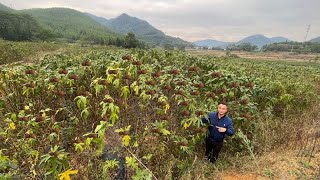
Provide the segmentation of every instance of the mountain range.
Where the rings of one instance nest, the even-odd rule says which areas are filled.
[[[308,41],[310,42],[315,42],[320,43],[320,37],[315,38]]]
[[[281,42],[292,41],[284,37],[275,37],[269,38],[263,35],[259,34],[256,35],[249,36],[245,38],[244,38],[239,41],[235,42],[226,42],[208,39],[194,42],[197,46],[208,47],[210,48],[215,47],[225,48],[229,45],[233,44],[238,45],[244,43],[249,43],[253,45],[255,45],[259,48],[260,48],[265,45],[268,44],[279,42]]]
[[[0,11],[12,11],[14,10],[0,3]]]
[[[193,42],[193,44],[177,37],[168,36],[162,31],[156,28],[146,21],[129,15],[124,13],[117,17],[109,19],[67,8],[49,8],[43,9],[37,8],[33,9],[17,10],[12,9],[0,3],[0,11],[3,11],[17,13],[23,13],[31,15],[34,19],[38,21],[40,25],[54,33],[58,37],[70,40],[88,40],[93,39],[97,40],[102,39],[115,39],[121,37],[130,32],[134,33],[138,39],[145,42],[152,47],[170,44],[174,46],[190,46],[194,45],[198,46],[215,47],[219,47],[224,48],[232,44],[237,45],[243,43],[249,43],[257,46],[260,48],[265,45],[277,42],[281,42],[292,41],[284,37],[275,37],[269,38],[260,34],[249,36],[237,42],[226,42],[209,39]],[[310,42],[320,42],[320,37],[310,40]]]
[[[21,10],[14,10],[0,3],[0,11],[5,11],[15,13],[22,13],[31,15],[34,19],[38,21],[40,25],[54,33],[58,37],[70,40],[78,40],[85,39],[83,40],[97,39],[95,40],[104,39],[113,39],[121,37],[130,32],[134,32],[138,39],[145,42],[152,47],[157,46],[162,46],[166,44],[170,44],[174,46],[191,46],[192,43],[185,41],[180,38],[169,36],[152,26],[146,21],[128,15],[124,13],[117,17],[112,19],[107,19],[90,14],[67,8],[48,8],[42,9],[38,8]]]
[[[147,21],[136,18],[124,13],[119,16],[115,18],[109,19],[109,20],[102,17],[100,17],[90,14],[87,13],[87,15],[97,22],[107,27],[115,32],[123,34],[128,34],[126,33],[132,32],[140,39],[146,42],[150,45],[154,46],[158,45],[171,44],[175,46],[182,45],[190,45],[192,44],[188,42],[176,37],[172,37],[167,35],[163,32],[157,29],[148,23]]]
[[[79,11],[71,9],[65,8],[53,8],[43,9],[37,8],[35,9],[20,10],[19,12],[28,14],[35,18],[42,26],[50,30],[54,33],[59,37],[76,40],[77,39],[89,38],[116,37],[121,36],[116,33],[112,31],[108,28],[94,21],[89,17],[85,14]]]

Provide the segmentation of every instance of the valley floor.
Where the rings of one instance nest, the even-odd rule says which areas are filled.
[[[314,54],[301,54],[286,52],[246,52],[232,51],[231,54],[243,58],[258,60],[282,60],[294,62],[312,62],[316,61],[319,62],[320,60],[319,61],[320,54],[312,53]],[[189,49],[191,50],[187,50],[190,54],[197,55],[210,55],[214,56],[221,57],[226,55],[226,51],[212,50],[201,50]]]

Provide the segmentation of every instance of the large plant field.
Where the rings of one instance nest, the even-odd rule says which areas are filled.
[[[272,150],[274,146],[281,144],[286,141],[292,125],[300,122],[292,119],[307,110],[319,100],[320,65],[314,64],[257,61],[221,57],[201,56],[192,56],[182,52],[154,50],[130,50],[99,48],[49,54],[39,63],[31,64],[18,63],[2,65],[0,69],[0,111],[0,172],[6,177],[18,176],[24,179],[57,179],[64,176],[79,179],[105,179],[120,176],[119,169],[125,169],[127,176],[133,179],[144,179],[182,177],[189,173],[198,161],[203,162],[204,138],[207,132],[206,126],[201,123],[201,117],[215,110],[219,101],[228,101],[229,114],[234,124],[236,135],[226,139],[223,152],[234,158],[241,156],[250,155],[254,158],[257,154]],[[231,162],[219,162],[218,167],[223,168],[231,164]],[[203,168],[203,176],[210,175],[210,169]]]

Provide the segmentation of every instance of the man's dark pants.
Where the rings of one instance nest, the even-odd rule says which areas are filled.
[[[207,137],[206,140],[206,152],[205,154],[208,159],[211,163],[215,163],[218,158],[218,156],[223,144],[223,141],[219,142],[218,142]]]

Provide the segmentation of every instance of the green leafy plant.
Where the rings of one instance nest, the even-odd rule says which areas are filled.
[[[53,148],[52,146],[50,150],[48,153],[41,156],[41,159],[39,164],[44,166],[45,174],[46,177],[56,177],[60,171],[61,172],[65,169],[69,167],[68,158],[68,153],[66,153],[64,149],[59,149],[59,146],[55,145]]]

